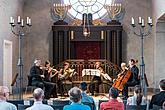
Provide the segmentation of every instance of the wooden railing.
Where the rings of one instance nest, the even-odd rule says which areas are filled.
[[[116,65],[109,61],[102,59],[91,60],[75,59],[71,59],[69,60],[65,60],[68,61],[69,61],[72,69],[75,69],[78,74],[73,77],[72,76],[72,80],[74,84],[74,85],[78,85],[82,82],[84,81],[88,83],[90,83],[92,78],[92,76],[83,76],[82,78],[82,70],[85,69],[94,69],[95,67],[95,63],[97,62],[101,62],[102,67],[103,65],[104,70],[112,79],[116,78],[117,74],[121,71],[120,67]],[[108,92],[109,88],[109,84],[110,86],[113,82],[112,81],[107,83],[108,82],[103,80],[103,83],[101,87],[100,85],[100,92],[104,93],[107,92]],[[62,68],[65,61],[55,66],[55,67]],[[105,81],[106,83],[106,84],[104,83]]]
[[[77,73],[78,71],[78,76],[77,74],[74,78],[73,76],[73,80],[78,81],[89,81],[91,80],[91,76],[86,76],[82,77],[82,70],[85,69],[94,69],[95,67],[95,63],[97,62],[101,62],[101,64],[104,68],[104,70],[111,78],[115,78],[117,74],[121,71],[120,67],[116,65],[111,62],[104,59],[87,60],[79,59],[68,59],[70,60],[65,60],[68,61],[69,61],[71,65],[71,69],[72,68],[76,70]],[[55,66],[60,68],[64,65],[63,64],[65,61],[57,65]]]

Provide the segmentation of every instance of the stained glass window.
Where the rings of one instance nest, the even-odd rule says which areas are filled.
[[[74,18],[82,19],[82,14],[85,13],[91,13],[93,15],[93,19],[96,19],[104,17],[105,14],[106,16],[106,12],[107,12],[105,8],[104,10],[104,5],[107,4],[111,4],[112,0],[63,0],[64,4],[69,4],[71,5],[71,9],[68,11],[70,16]]]

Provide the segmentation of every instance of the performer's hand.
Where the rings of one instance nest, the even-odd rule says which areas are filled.
[[[46,76],[43,75],[39,75],[43,78]]]

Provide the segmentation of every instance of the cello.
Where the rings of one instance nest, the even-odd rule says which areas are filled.
[[[130,69],[126,70],[125,68],[124,72],[123,70],[121,74],[120,72],[121,75],[119,75],[113,84],[112,87],[114,87],[121,91],[124,89],[124,85],[129,79],[131,75],[132,74]]]

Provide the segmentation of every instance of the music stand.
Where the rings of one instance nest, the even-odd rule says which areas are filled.
[[[95,76],[100,76],[100,70],[98,69],[83,69],[82,72],[82,77],[86,75]]]

